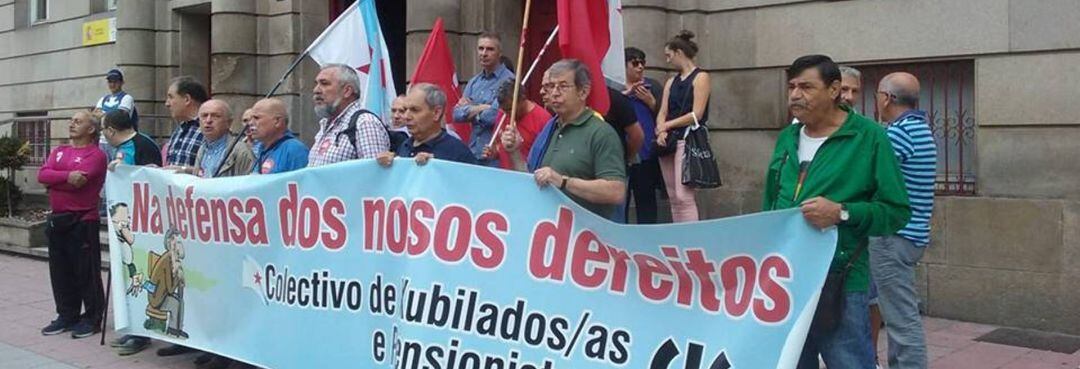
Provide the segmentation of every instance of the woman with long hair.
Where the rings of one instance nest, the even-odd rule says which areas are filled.
[[[695,34],[684,29],[664,45],[666,61],[677,70],[678,74],[667,81],[664,87],[662,100],[656,121],[657,144],[662,147],[676,145],[675,149],[659,158],[660,165],[670,202],[673,222],[697,221],[699,216],[695,199],[696,189],[682,184],[682,164],[685,147],[685,133],[689,126],[693,125],[695,114],[699,123],[704,126],[707,122],[710,91],[710,76],[696,66],[694,60],[699,48],[692,40]],[[677,141],[668,141],[669,136],[679,137]]]

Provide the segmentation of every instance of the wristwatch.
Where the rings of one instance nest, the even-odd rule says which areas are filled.
[[[567,185],[570,178],[567,176],[563,176],[562,181],[560,186],[560,190],[566,190]]]
[[[843,223],[847,222],[850,218],[850,214],[846,207],[846,205],[841,204],[841,208],[839,218],[840,216],[840,222]]]

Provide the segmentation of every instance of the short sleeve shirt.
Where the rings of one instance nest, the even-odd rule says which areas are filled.
[[[610,99],[610,104],[608,112],[604,117],[604,121],[611,125],[614,129],[621,143],[624,150],[626,149],[626,128],[637,122],[637,118],[630,101],[625,95],[618,91],[608,87],[608,92]]]
[[[600,115],[591,109],[586,109],[579,117],[556,130],[550,138],[540,167],[548,167],[565,176],[587,180],[602,179],[626,182],[626,170],[622,145],[614,129],[602,119]],[[571,194],[567,193],[576,202],[593,212],[604,217],[612,217],[616,206],[589,203]]]
[[[160,166],[163,164],[160,149],[154,141],[143,133],[136,133],[132,138],[117,146],[117,156],[124,164],[141,166],[146,165],[153,165]]]

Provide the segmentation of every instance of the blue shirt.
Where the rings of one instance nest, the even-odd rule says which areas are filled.
[[[652,110],[641,100],[633,94],[626,94],[631,103],[637,119],[644,133],[644,143],[640,149],[638,155],[639,159],[643,161],[654,158],[653,149],[653,143],[656,138],[655,130],[656,124],[655,120],[657,112]],[[662,88],[657,81],[650,78],[644,78],[644,86],[654,97],[657,104],[661,103],[662,95]]]
[[[928,123],[926,113],[918,110],[909,110],[903,114],[890,124],[886,131],[898,160],[910,202],[911,216],[909,223],[896,234],[923,248],[930,243],[930,221],[933,209],[937,151],[932,132]]]
[[[257,150],[258,155],[253,168],[253,173],[258,174],[265,174],[282,173],[305,168],[307,164],[309,152],[308,148],[290,132],[286,131],[285,136],[264,149],[260,143]]]
[[[409,138],[400,145],[396,153],[398,156],[409,158],[413,157],[418,153],[424,152],[432,154],[434,158],[438,159],[470,164],[477,164],[477,159],[468,148],[458,139],[451,137],[444,128],[437,136],[416,146],[413,136]]]
[[[508,80],[513,79],[514,75],[501,62],[492,73],[484,71],[471,78],[463,92],[463,96],[469,99],[472,105],[483,104],[492,105],[489,109],[482,111],[471,120],[467,119],[471,105],[458,106],[453,109],[453,120],[460,122],[471,122],[472,128],[470,142],[468,146],[477,161],[486,166],[498,166],[499,162],[495,159],[481,159],[484,147],[488,145],[491,139],[496,122],[496,118],[498,110],[497,93],[501,84]]]
[[[227,134],[212,142],[208,141],[204,141],[204,151],[201,163],[197,163],[200,165],[200,176],[206,178],[212,178],[216,174],[218,169],[222,163],[224,155],[227,150],[230,136]]]

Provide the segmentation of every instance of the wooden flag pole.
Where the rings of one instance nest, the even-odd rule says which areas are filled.
[[[518,107],[518,102],[521,85],[522,69],[525,50],[525,42],[528,31],[528,27],[532,2],[532,0],[526,0],[522,27],[519,44],[518,56],[515,71],[515,83],[512,100],[512,104],[509,121],[511,129],[516,129],[516,114]]]

